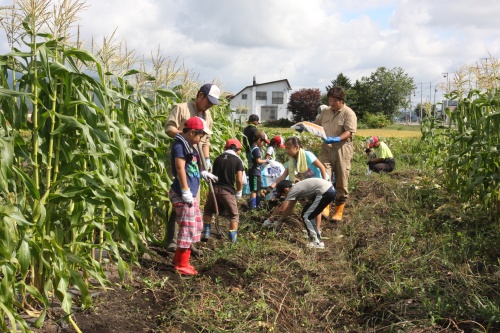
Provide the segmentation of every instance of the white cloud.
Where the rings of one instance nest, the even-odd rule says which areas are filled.
[[[86,0],[89,8],[81,14],[80,31],[88,42],[92,36],[98,41],[116,31],[116,38],[126,40],[129,48],[137,50],[135,54],[148,56],[160,46],[163,55],[184,62],[187,67],[199,74],[200,81],[211,81],[216,78],[220,79],[228,90],[235,92],[252,83],[252,78],[255,74],[259,83],[287,77],[294,89],[305,87],[322,89],[341,72],[348,76],[352,81],[371,74],[377,67],[384,66],[388,68],[401,67],[418,82],[436,83],[443,79],[441,72],[452,73],[464,64],[472,63],[486,57],[500,55],[500,22],[497,18],[500,11],[500,1],[484,0],[479,4],[470,0],[415,1],[405,0],[344,1],[330,0],[239,0],[185,1],[162,0]],[[0,6],[6,4],[7,0],[0,0]],[[0,45],[5,44],[2,38]]]

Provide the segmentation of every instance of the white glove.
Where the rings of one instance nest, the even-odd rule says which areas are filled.
[[[209,157],[207,157],[206,159],[205,157],[205,162],[207,171],[211,172],[212,170],[212,165],[211,161]]]
[[[183,189],[182,192],[182,199],[184,203],[191,205],[193,204],[194,200],[193,196],[190,189]]]
[[[277,221],[273,221],[269,218],[267,219],[263,222],[263,226],[266,227],[275,227],[279,224],[278,223]]]
[[[235,194],[237,195],[235,195],[237,200],[241,199],[242,195],[242,191],[239,191]]]
[[[201,173],[202,178],[206,181],[208,182],[209,181],[217,182],[218,181],[218,177],[209,172],[205,170],[204,169]]]

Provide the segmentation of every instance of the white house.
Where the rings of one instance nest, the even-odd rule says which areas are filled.
[[[291,115],[287,110],[287,105],[289,98],[289,94],[292,89],[287,79],[257,84],[255,76],[253,79],[253,85],[246,87],[233,96],[230,100],[230,105],[233,112],[233,119],[246,120],[250,114],[257,114],[262,122],[269,120],[277,120],[283,118],[290,119]]]

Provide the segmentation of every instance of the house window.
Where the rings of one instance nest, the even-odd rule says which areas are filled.
[[[242,94],[241,96],[242,100],[246,100],[247,98],[247,94]]]
[[[272,104],[283,104],[283,96],[284,96],[283,92],[279,92],[273,91],[272,94]]]
[[[267,100],[267,91],[257,91],[256,94],[256,99],[259,100]]]
[[[277,120],[277,115],[278,107],[276,106],[262,106],[261,109],[261,121]]]

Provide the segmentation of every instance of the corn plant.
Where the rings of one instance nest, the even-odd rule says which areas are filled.
[[[29,330],[18,312],[41,305],[41,312],[35,326],[42,325],[52,298],[57,298],[68,315],[67,319],[78,329],[71,317],[72,298],[67,289],[74,284],[81,291],[83,307],[90,306],[88,283],[91,279],[104,285],[106,281],[100,260],[96,260],[95,251],[107,250],[117,265],[120,276],[124,280],[126,272],[145,248],[145,244],[155,238],[153,230],[160,228],[168,202],[169,179],[166,172],[167,151],[170,140],[164,132],[164,123],[173,104],[192,98],[200,85],[191,71],[174,68],[171,62],[158,61],[151,74],[142,63],[139,71],[132,68],[136,63],[133,52],[125,51],[121,57],[112,56],[121,49],[113,45],[112,38],[104,41],[102,47],[95,46],[97,55],[69,44],[68,31],[82,5],[79,1],[65,1],[51,9],[49,0],[19,1],[11,9],[6,31],[13,52],[0,56],[0,217],[0,330]],[[229,120],[229,107],[226,101],[222,106],[213,108],[215,122],[214,129],[212,157],[218,156],[226,138],[242,136]]]
[[[454,111],[445,110],[450,120],[449,125],[439,124],[430,119],[423,125],[423,139],[434,148],[434,152],[432,161],[443,169],[446,184],[450,191],[454,192],[465,202],[474,202],[493,218],[498,220],[500,211],[500,101],[500,93],[495,89],[490,89],[486,91],[472,90],[464,97],[458,90],[454,92],[448,97],[458,100],[458,106]]]

